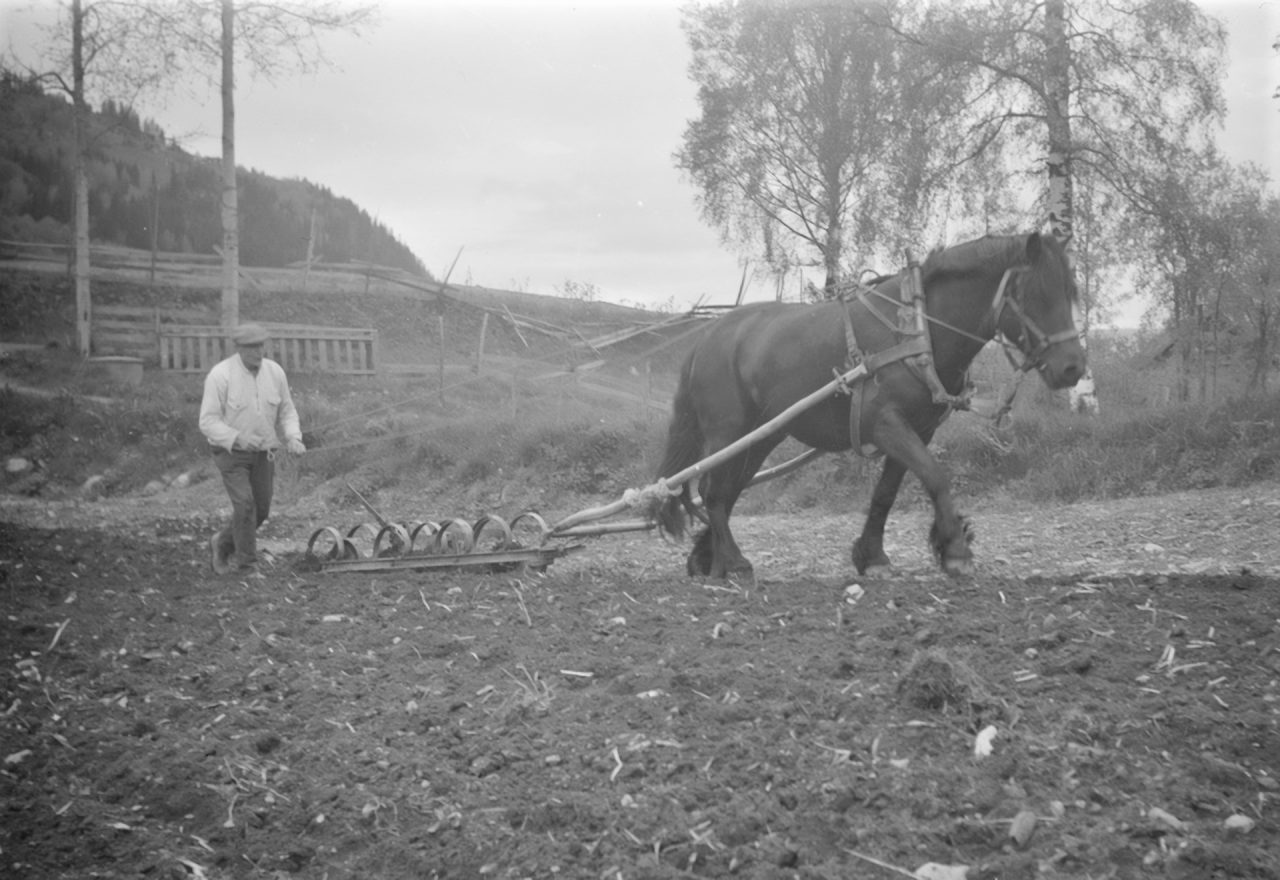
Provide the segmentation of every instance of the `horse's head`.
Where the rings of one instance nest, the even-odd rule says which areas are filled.
[[[993,306],[996,329],[1027,357],[1027,367],[1035,367],[1049,387],[1057,389],[1073,386],[1086,372],[1086,356],[1073,318],[1079,295],[1063,246],[1054,237],[1031,233],[1025,240],[1025,258],[1020,265],[1010,270],[1002,281]]]

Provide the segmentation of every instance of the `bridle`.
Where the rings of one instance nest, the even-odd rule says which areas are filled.
[[[991,336],[984,337],[928,314],[924,304],[924,288],[919,264],[910,260],[905,279],[900,288],[900,297],[895,298],[860,282],[849,284],[840,291],[842,301],[852,292],[868,307],[869,312],[903,341],[866,357],[860,352],[848,308],[843,310],[849,365],[862,365],[870,375],[888,363],[902,361],[915,371],[930,389],[934,402],[955,409],[969,409],[971,390],[967,389],[957,395],[946,391],[933,364],[929,325],[939,326],[984,345],[993,339],[1001,345],[1011,365],[1018,372],[1019,381],[992,418],[998,421],[1008,412],[1021,379],[1030,369],[1045,370],[1047,353],[1053,346],[1081,337],[1077,328],[1046,334],[1027,313],[1020,300],[1020,290],[1014,279],[1030,270],[1027,266],[1011,267],[1004,271],[988,312],[993,330]],[[999,329],[1006,308],[1012,310],[1019,323],[1017,340],[1009,341]],[[899,323],[893,323],[867,302],[871,296],[899,307]],[[1024,347],[1024,343],[1034,344],[1029,352]],[[840,371],[832,370],[840,378]]]
[[[1027,313],[1020,300],[1018,285],[1010,283],[1030,270],[1027,266],[1010,267],[1004,271],[989,309],[989,318],[994,329],[993,338],[1000,344],[1013,367],[1020,371],[1045,368],[1045,356],[1052,346],[1080,338],[1080,332],[1076,327],[1051,334],[1045,333]],[[923,320],[985,345],[989,339],[940,319],[921,310]],[[1015,340],[1008,340],[999,329],[1005,308],[1012,311],[1020,324],[1020,332]],[[858,284],[858,294],[864,298],[869,295],[899,306],[898,300],[868,286]],[[1028,352],[1022,342],[1031,342],[1035,346]],[[888,325],[873,309],[871,313]]]
[[[1046,366],[1045,357],[1052,346],[1080,338],[1080,331],[1075,327],[1047,335],[1026,312],[1019,298],[1020,289],[1016,286],[1012,294],[1007,293],[1012,280],[1028,271],[1027,267],[1006,268],[999,284],[990,309],[996,338],[1004,348],[1006,356],[1015,369],[1026,371],[1034,368],[1041,371]],[[1006,308],[1013,312],[1020,325],[1020,332],[1016,340],[1005,340],[1000,330],[1000,323]],[[1012,350],[1017,350],[1023,357],[1021,364],[1016,360]],[[1033,343],[1032,349],[1027,352],[1023,342]]]

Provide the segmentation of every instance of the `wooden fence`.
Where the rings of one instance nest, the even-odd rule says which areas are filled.
[[[272,337],[265,348],[266,356],[280,363],[287,372],[328,372],[349,375],[376,375],[379,362],[377,353],[378,331],[370,328],[338,328],[262,323]],[[166,325],[159,330],[159,361],[161,369],[192,373],[203,373],[234,351],[234,346],[223,327]]]
[[[151,307],[95,305],[92,309],[91,332],[91,352],[98,356],[122,356],[137,357],[147,362],[154,362],[158,356],[161,332],[174,324],[210,324],[218,319],[214,312],[202,309],[164,309]]]
[[[208,310],[115,306],[94,306],[92,313],[91,349],[94,355],[135,357],[166,370],[191,373],[203,373],[235,350],[226,330],[215,324],[216,314]],[[375,375],[379,366],[377,330],[369,328],[341,328],[269,323],[262,322],[272,337],[266,348],[266,355],[279,362],[290,372],[328,372],[349,375]]]

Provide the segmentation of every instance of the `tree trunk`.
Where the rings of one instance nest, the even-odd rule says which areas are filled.
[[[833,298],[841,281],[841,263],[844,241],[844,230],[840,207],[840,166],[833,161],[826,161],[824,165],[824,211],[826,215],[826,231],[822,251],[825,272],[824,297],[828,299]]]
[[[74,282],[76,305],[77,347],[82,356],[90,355],[91,337],[90,243],[89,222],[89,192],[87,170],[87,110],[84,97],[85,71],[83,53],[83,31],[84,11],[80,0],[72,0],[73,121],[75,142],[74,155],[74,212],[73,217],[74,239]]]
[[[233,327],[239,323],[238,254],[238,215],[235,147],[234,70],[234,0],[222,0],[221,9],[222,36],[221,43],[222,76],[221,83],[222,121],[222,193],[221,216],[223,228],[223,266],[221,315],[223,327]]]
[[[833,298],[840,283],[841,237],[843,233],[839,221],[835,220],[828,232],[826,244],[823,250],[825,272],[824,297]]]
[[[153,165],[151,179],[151,194],[152,198],[150,232],[150,257],[149,286],[154,288],[157,264],[158,248],[159,202],[158,169]]]
[[[306,259],[302,289],[304,294],[308,292],[309,276],[315,258],[316,216],[316,209],[313,205],[311,212],[306,254]]]
[[[1219,285],[1217,289],[1214,307],[1211,343],[1212,348],[1210,370],[1210,396],[1214,401],[1219,398],[1221,347],[1221,334],[1220,329],[1222,321],[1222,302],[1224,291],[1223,286]]]
[[[819,159],[823,181],[823,211],[826,216],[826,234],[822,249],[825,273],[825,298],[833,298],[841,281],[841,261],[845,244],[841,192],[842,171],[846,158],[838,121],[842,118],[841,97],[847,72],[847,57],[845,51],[837,46],[827,47],[821,84],[824,120],[819,148]]]
[[[1070,92],[1069,48],[1067,42],[1064,0],[1045,0],[1046,67],[1044,84],[1049,145],[1046,166],[1048,181],[1048,204],[1049,222],[1052,234],[1065,244],[1072,238],[1074,230],[1074,211],[1071,169],[1071,127],[1069,114]]]
[[[1064,0],[1045,0],[1045,76],[1044,83],[1048,137],[1046,168],[1048,188],[1048,217],[1051,234],[1068,248],[1074,235],[1074,193],[1071,163],[1072,143],[1070,116],[1070,54],[1067,38]],[[1094,396],[1087,401],[1079,399],[1072,388],[1067,391],[1068,405],[1074,411],[1099,412],[1099,404],[1092,390],[1096,388],[1091,368],[1087,366],[1078,384]],[[1087,351],[1087,320],[1081,330],[1080,345]],[[1083,310],[1086,317],[1090,305],[1086,302]]]
[[[1195,330],[1195,351],[1198,362],[1197,374],[1199,401],[1204,402],[1208,400],[1207,389],[1207,374],[1208,366],[1207,355],[1206,330],[1203,304],[1199,304],[1196,311]]]
[[[1258,334],[1255,347],[1253,368],[1247,384],[1248,393],[1265,395],[1267,391],[1267,381],[1271,358],[1271,314],[1265,299],[1258,305],[1258,315],[1256,321]]]

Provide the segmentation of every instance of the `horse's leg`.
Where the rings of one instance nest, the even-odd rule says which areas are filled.
[[[927,445],[932,431],[922,437],[895,411],[889,411],[876,421],[872,431],[873,440],[887,455],[918,477],[933,502],[935,515],[930,537],[934,552],[946,573],[954,575],[966,575],[972,570],[972,552],[970,546],[970,533],[964,518],[957,513],[951,493],[950,480],[945,469],[930,452]],[[887,461],[873,500],[871,511],[875,511],[881,487],[891,471]],[[899,475],[887,500],[891,504],[902,479]],[[882,536],[883,525],[881,521],[878,528]],[[887,505],[882,513],[887,516]]]
[[[752,564],[744,557],[730,529],[729,520],[736,502],[761,465],[782,437],[778,436],[760,441],[729,461],[711,470],[706,481],[706,489],[703,499],[708,519],[708,529],[689,557],[689,568],[693,568],[695,556],[702,552],[701,541],[705,539],[710,543],[710,565],[701,572],[716,580],[731,579],[751,580],[754,576]]]
[[[892,565],[883,548],[883,535],[886,522],[906,472],[906,466],[895,458],[887,456],[873,493],[861,534],[853,543],[851,555],[853,564],[860,575],[870,572],[874,574],[879,569],[887,569]]]
[[[706,576],[710,575],[712,563],[712,535],[710,527],[703,527],[695,537],[693,548],[686,559],[686,570],[689,577]]]

